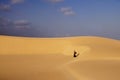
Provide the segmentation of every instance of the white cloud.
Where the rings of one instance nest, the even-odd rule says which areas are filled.
[[[73,8],[67,7],[63,7],[60,9],[60,13],[61,12],[65,15],[71,16],[76,14],[75,13],[72,9]]]
[[[4,4],[0,3],[0,11],[4,11],[8,12],[12,10],[11,9],[12,5],[22,3],[25,1],[23,0],[10,0],[10,3],[12,4]]]
[[[62,12],[71,11],[71,8],[69,7],[63,7],[59,10]]]
[[[46,2],[57,3],[63,2],[65,0],[42,0]]]
[[[12,4],[4,4],[0,3],[0,10],[3,11],[10,11],[11,10],[11,6],[15,4],[19,4],[24,2],[26,0],[10,0],[10,3]]]
[[[26,20],[18,20],[13,22],[15,23],[13,24],[18,25],[28,25],[30,23]]]
[[[30,24],[31,23],[26,20],[16,20],[18,21],[14,21],[13,23],[16,28],[20,29],[24,29],[29,28]]]
[[[11,4],[17,4],[22,3],[26,0],[11,0]]]
[[[12,21],[6,18],[2,17],[0,17],[0,27],[5,28],[5,27],[8,28],[8,27],[11,28],[9,27],[16,29],[26,29],[30,28],[30,22],[29,22],[26,20],[20,20]]]
[[[11,6],[6,4],[0,4],[0,10],[5,11],[10,11],[11,10]]]
[[[64,15],[75,15],[75,12],[71,11],[66,11],[68,12],[64,12]]]
[[[52,2],[56,3],[63,2],[65,0],[49,0]]]
[[[6,27],[11,24],[11,21],[9,19],[2,17],[0,17],[0,27]]]

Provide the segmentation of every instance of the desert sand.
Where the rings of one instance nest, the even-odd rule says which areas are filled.
[[[73,37],[55,38],[34,38],[20,37],[4,36],[0,36],[0,80],[120,80],[120,41],[106,38],[90,36]],[[74,49],[80,55],[75,58],[73,57]]]

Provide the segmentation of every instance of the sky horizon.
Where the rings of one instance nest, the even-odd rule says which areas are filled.
[[[120,40],[120,0],[0,0],[0,35],[20,36],[33,37],[62,37],[81,36],[98,36],[105,37],[109,38],[116,39]]]

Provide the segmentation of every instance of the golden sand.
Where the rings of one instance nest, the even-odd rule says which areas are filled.
[[[4,36],[0,36],[0,80],[120,80],[120,75],[119,77],[120,71],[120,41],[118,40],[114,40],[105,38],[88,36],[79,37],[59,38],[34,38],[16,37]],[[78,52],[79,56],[75,58],[74,59],[73,54],[74,50]]]

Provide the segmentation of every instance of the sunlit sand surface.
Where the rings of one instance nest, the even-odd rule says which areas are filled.
[[[32,38],[16,37],[4,36],[0,36],[0,80],[120,80],[120,42],[119,40],[115,40],[97,37],[79,37],[59,38]],[[74,50],[80,54],[75,59],[73,56]]]
[[[67,78],[58,68],[58,66],[62,66],[60,65],[64,64],[70,60],[70,58],[66,56],[53,54],[47,54],[45,55],[18,55],[0,56],[0,80],[67,80]]]

